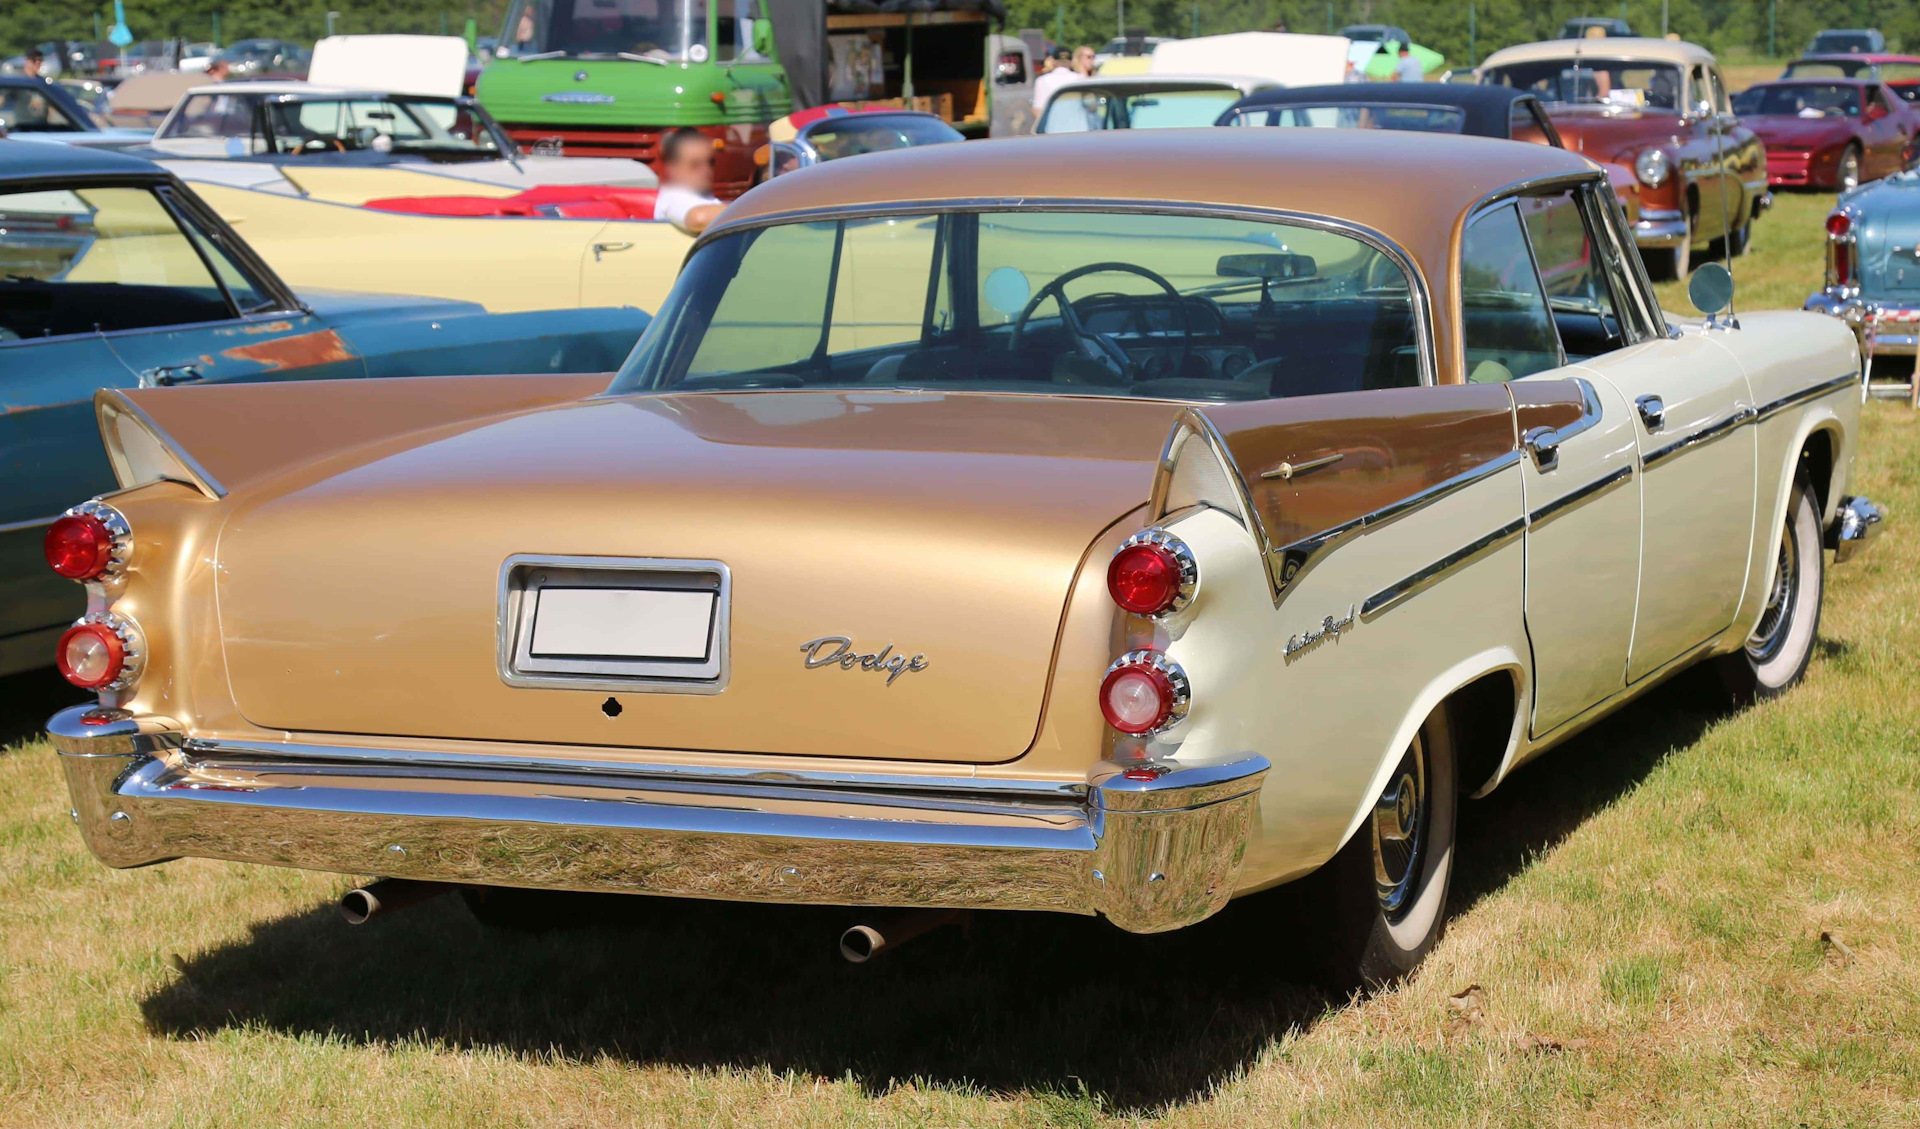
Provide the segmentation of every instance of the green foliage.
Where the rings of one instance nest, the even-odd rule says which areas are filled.
[[[213,38],[216,12],[221,43],[256,37],[272,37],[310,44],[326,33],[326,12],[338,12],[334,27],[337,33],[380,33],[461,34],[467,18],[476,18],[482,35],[496,34],[504,18],[506,0],[125,0],[126,20],[136,40],[175,38],[202,41]],[[50,39],[90,40],[95,36],[96,21],[102,37],[113,22],[112,0],[91,3],[68,0],[0,0],[0,54],[10,55]]]
[[[1775,55],[1790,56],[1805,48],[1816,31],[1829,27],[1879,27],[1894,50],[1920,50],[1920,5],[1910,0],[1667,0],[1537,0],[1411,0],[1124,0],[1125,26],[1158,35],[1192,36],[1248,30],[1284,28],[1297,32],[1324,33],[1352,23],[1386,23],[1405,27],[1418,43],[1441,52],[1451,65],[1469,65],[1502,46],[1552,37],[1564,19],[1575,16],[1625,17],[1641,35],[1661,35],[1663,6],[1667,13],[1666,30],[1720,52],[1765,52],[1769,44],[1769,14],[1775,13]],[[1009,27],[1035,27],[1066,43],[1103,43],[1121,28],[1117,0],[1011,0]]]

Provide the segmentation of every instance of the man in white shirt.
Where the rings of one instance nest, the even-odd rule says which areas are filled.
[[[1071,65],[1071,53],[1064,47],[1056,50],[1053,54],[1050,68],[1034,81],[1033,106],[1036,114],[1043,114],[1054,93],[1061,85],[1082,77]]]
[[[661,185],[657,193],[654,212],[656,219],[669,221],[690,234],[699,234],[719,216],[724,206],[712,193],[714,157],[712,140],[695,128],[683,127],[669,132],[661,144],[660,171]]]

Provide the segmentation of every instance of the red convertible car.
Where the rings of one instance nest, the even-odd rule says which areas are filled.
[[[1908,167],[1915,158],[1916,135],[1920,135],[1920,110],[1905,102],[1879,81],[1864,79],[1787,79],[1756,85],[1734,97],[1734,107],[1742,122],[1759,135],[1766,147],[1769,185],[1845,190]]]

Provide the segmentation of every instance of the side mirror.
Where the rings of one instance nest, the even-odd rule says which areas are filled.
[[[1692,273],[1688,283],[1688,296],[1691,303],[1703,314],[1711,318],[1730,308],[1734,294],[1734,280],[1726,265],[1717,263],[1707,263]]]
[[[775,55],[775,45],[772,20],[763,18],[752,19],[749,39],[753,52],[768,59]]]
[[[1693,111],[1693,116],[1702,119],[1710,118],[1715,116],[1711,102],[1706,99],[1701,99],[1694,104]]]

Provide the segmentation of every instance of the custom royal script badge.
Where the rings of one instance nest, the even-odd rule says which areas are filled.
[[[807,670],[836,665],[845,670],[859,669],[887,673],[886,684],[890,685],[904,673],[924,671],[929,665],[925,654],[903,655],[893,654],[893,645],[889,643],[878,651],[862,653],[855,650],[849,637],[829,636],[815,639],[801,645]]]

